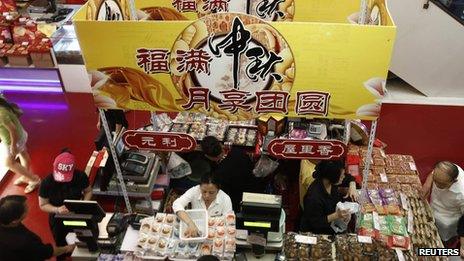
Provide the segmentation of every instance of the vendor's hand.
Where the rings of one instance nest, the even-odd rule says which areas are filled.
[[[338,219],[341,219],[346,220],[350,217],[350,213],[349,210],[343,210],[337,209],[336,211]]]
[[[422,188],[421,195],[423,199],[428,200],[429,197],[431,192],[431,187],[432,187],[430,183],[430,185],[425,183]]]
[[[423,185],[421,193],[421,196],[424,198],[422,199],[428,200],[428,198],[430,195],[432,189],[433,181],[433,172],[428,175],[426,180]]]
[[[198,229],[195,224],[189,224],[187,228],[184,235],[185,236],[189,238],[193,237],[197,237],[201,234],[200,233]]]
[[[359,196],[357,191],[355,182],[351,182],[349,188],[347,195],[343,198],[350,198],[353,202],[357,202]]]
[[[63,206],[58,207],[57,209],[57,213],[60,214],[65,214],[69,213],[69,211],[66,207],[66,206],[63,205]]]

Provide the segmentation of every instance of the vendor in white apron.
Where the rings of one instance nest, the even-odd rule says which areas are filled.
[[[231,199],[226,193],[222,191],[216,177],[211,174],[205,174],[201,179],[200,185],[193,187],[188,190],[180,197],[173,202],[173,210],[181,220],[188,225],[186,237],[195,237],[199,235],[199,231],[194,222],[185,211],[186,207],[190,204],[192,209],[206,209],[210,217],[219,216],[223,216],[231,212],[233,212]]]

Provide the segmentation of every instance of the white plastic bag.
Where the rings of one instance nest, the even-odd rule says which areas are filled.
[[[163,170],[168,174],[170,178],[174,179],[178,179],[189,175],[192,173],[191,168],[188,162],[187,162],[178,155],[176,153],[172,152],[169,156],[169,160],[167,166],[163,166],[164,168]]]
[[[337,219],[331,223],[331,227],[336,233],[340,233],[345,232],[351,219],[351,214],[356,214],[359,210],[359,204],[354,202],[338,202],[336,206],[337,211],[340,210],[347,210],[350,214],[350,216],[346,219]]]
[[[255,166],[253,170],[253,174],[257,177],[265,177],[267,176],[276,170],[279,164],[278,162],[273,160],[267,156],[265,155],[261,155],[260,159],[258,161]]]

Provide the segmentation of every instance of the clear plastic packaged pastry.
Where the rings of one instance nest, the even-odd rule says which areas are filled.
[[[155,222],[160,223],[164,222],[164,220],[166,216],[166,214],[164,213],[157,213],[155,217]]]
[[[213,255],[214,255],[220,258],[223,256],[224,248],[224,239],[222,238],[216,238],[213,242]]]
[[[206,255],[210,255],[212,254],[212,250],[213,246],[211,242],[205,242],[201,244],[200,248],[200,252],[202,256]]]

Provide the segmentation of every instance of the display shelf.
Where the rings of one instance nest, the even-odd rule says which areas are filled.
[[[52,37],[53,47],[57,63],[60,64],[70,64],[83,65],[84,61],[81,54],[80,46],[75,33],[74,26],[70,25],[65,25],[56,31]]]
[[[23,69],[45,69],[45,70],[49,69],[53,69],[58,70],[58,68],[57,66],[51,67],[35,67],[32,63],[31,65],[26,67],[24,66],[12,66],[9,64],[7,64],[1,67],[0,68],[1,69],[6,68]]]
[[[283,246],[283,240],[282,242],[276,243],[267,243],[265,249],[271,251],[281,251]],[[251,244],[243,240],[236,240],[236,242],[237,248],[250,249],[252,248]]]
[[[95,186],[92,191],[93,195],[102,196],[123,196],[123,193],[119,191],[102,191],[98,188],[95,188]],[[127,193],[129,197],[140,198],[146,197],[148,193],[130,192]]]

